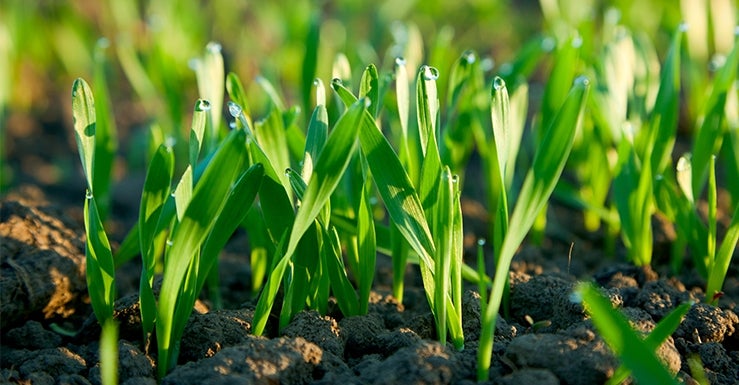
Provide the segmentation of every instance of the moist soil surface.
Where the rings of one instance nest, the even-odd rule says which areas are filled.
[[[580,281],[593,281],[630,320],[633,327],[647,334],[666,314],[683,302],[695,302],[682,323],[657,352],[661,360],[683,383],[696,384],[687,359],[699,358],[710,384],[737,384],[739,377],[739,323],[737,304],[739,285],[735,257],[718,307],[707,305],[701,288],[705,285],[693,272],[679,277],[660,267],[638,268],[603,250],[602,237],[573,230],[579,226],[557,218],[573,219],[577,215],[554,208],[546,239],[540,247],[524,245],[517,255],[508,278],[510,283],[509,309],[496,323],[494,351],[487,384],[602,384],[612,376],[620,363],[597,333],[581,305],[573,301],[572,288]],[[250,276],[246,235],[237,232],[221,256],[220,270],[224,310],[211,310],[207,300],[199,301],[185,329],[178,366],[160,381],[164,384],[476,384],[476,358],[480,329],[480,296],[473,285],[465,292],[463,310],[465,345],[462,351],[436,341],[436,331],[416,267],[410,265],[406,272],[406,287],[402,304],[391,295],[390,258],[379,255],[369,314],[345,318],[333,304],[326,315],[304,310],[286,327],[279,331],[275,322],[269,324],[265,336],[257,337],[250,332],[256,302],[249,290]],[[100,384],[99,350],[100,328],[92,315],[86,290],[81,205],[50,198],[40,188],[28,186],[14,189],[2,199],[0,219],[0,249],[1,253],[0,296],[1,327],[0,382],[23,384]],[[119,381],[123,384],[156,384],[156,349],[143,347],[136,294],[140,267],[132,260],[117,270],[119,297],[115,311],[119,327]],[[485,214],[475,201],[464,201],[467,255],[473,261],[475,238],[486,231]],[[670,249],[656,238],[655,251]]]

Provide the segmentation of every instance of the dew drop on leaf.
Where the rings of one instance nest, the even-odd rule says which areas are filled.
[[[555,40],[551,37],[547,37],[542,40],[541,45],[541,49],[545,52],[550,52],[555,48],[556,44]]]
[[[93,197],[93,196],[92,192],[88,189],[87,191],[86,189],[86,198],[87,200],[91,200]]]
[[[467,64],[472,64],[476,61],[476,57],[475,52],[471,50],[468,50],[463,53],[463,57]]]
[[[201,60],[197,58],[193,58],[188,61],[188,66],[191,70],[196,71],[197,71],[200,69],[201,65]]]
[[[209,42],[206,47],[206,50],[211,53],[220,53],[222,49],[222,45],[216,42]]]
[[[97,47],[104,49],[109,47],[110,45],[110,41],[109,39],[105,37],[102,37],[98,39],[96,43]]]
[[[439,76],[439,71],[435,67],[427,66],[423,66],[422,68],[423,76],[424,80],[430,81],[437,80]]]
[[[589,86],[590,82],[588,78],[585,76],[580,76],[575,79],[575,85],[588,86]]]
[[[197,103],[196,104],[196,110],[199,111],[208,111],[211,109],[211,105],[209,101],[205,99],[199,99]]]
[[[232,117],[237,118],[241,115],[242,109],[237,103],[230,101],[228,103],[228,110]]]
[[[402,57],[396,57],[395,60],[395,65],[398,66],[405,66],[406,64],[406,60]]]
[[[506,87],[505,81],[502,78],[498,77],[497,77],[494,79],[493,86],[495,90],[496,91],[500,91]]]
[[[176,139],[174,137],[170,136],[168,136],[165,140],[165,146],[169,148],[173,148],[174,147],[176,143]]]

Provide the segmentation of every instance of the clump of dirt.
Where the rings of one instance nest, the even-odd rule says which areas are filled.
[[[475,384],[480,323],[480,297],[473,286],[463,296],[464,350],[436,342],[436,329],[415,269],[409,268],[404,304],[389,294],[386,277],[378,277],[368,315],[344,317],[333,304],[326,315],[304,310],[280,331],[272,319],[263,338],[250,334],[255,305],[247,293],[229,293],[228,290],[244,290],[246,260],[237,268],[242,239],[233,240],[240,245],[227,250],[229,268],[220,270],[229,309],[212,311],[200,300],[185,329],[178,364],[161,382],[167,384],[289,383],[294,384]],[[591,256],[575,261],[567,254],[526,246],[517,257],[509,276],[509,306],[496,323],[494,350],[487,384],[596,384],[608,381],[620,364],[596,331],[581,305],[570,298],[577,280],[591,280],[600,285],[602,292],[626,315],[635,329],[647,334],[673,308],[690,300],[695,303],[677,330],[660,348],[657,354],[668,369],[688,384],[692,379],[688,359],[699,359],[711,384],[735,384],[739,374],[739,320],[731,280],[727,280],[727,290],[719,308],[705,304],[699,286],[646,268],[639,268],[605,259],[598,253],[582,253]],[[46,202],[38,190],[27,189],[3,198],[0,225],[2,243],[0,379],[12,383],[52,384],[57,383],[100,384],[99,350],[99,326],[91,314],[85,289],[83,232],[78,221],[71,220],[62,210]],[[129,294],[117,300],[115,316],[119,324],[119,377],[122,384],[156,384],[156,346],[143,346],[137,295]],[[122,275],[138,276],[135,265],[124,265]],[[79,331],[71,336],[57,333],[60,322],[66,329]],[[386,270],[385,263],[378,264],[378,274]]]

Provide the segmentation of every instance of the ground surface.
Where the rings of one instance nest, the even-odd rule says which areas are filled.
[[[376,288],[368,315],[348,318],[333,310],[326,317],[306,310],[278,335],[273,324],[264,338],[250,334],[254,303],[245,287],[250,278],[242,234],[235,236],[224,255],[220,266],[226,310],[208,311],[206,303],[200,303],[189,322],[182,341],[179,366],[161,381],[166,384],[234,384],[238,383],[333,384],[419,384],[474,383],[480,307],[478,294],[470,289],[464,296],[465,350],[458,351],[435,342],[434,324],[414,267],[408,268],[406,297],[402,305],[389,294],[389,260],[380,255]],[[660,271],[632,267],[590,245],[596,243],[569,233],[579,244],[568,259],[568,248],[548,239],[543,247],[523,247],[510,274],[510,313],[498,321],[489,384],[603,384],[613,373],[619,364],[594,329],[581,307],[569,299],[576,280],[593,280],[627,314],[635,328],[648,332],[669,310],[686,301],[697,302],[678,329],[659,351],[662,360],[688,384],[692,381],[686,358],[698,355],[712,384],[736,384],[739,377],[739,319],[736,314],[739,288],[735,266],[731,271],[719,309],[703,304],[702,283],[693,276],[673,277]],[[37,187],[17,188],[2,199],[0,222],[0,250],[2,254],[0,281],[1,340],[0,381],[28,384],[100,384],[98,352],[99,328],[92,317],[86,294],[83,239],[79,204],[57,205]],[[143,354],[135,293],[137,265],[129,262],[120,271],[120,294],[117,317],[121,325],[119,347],[121,384],[155,384],[155,356]],[[469,229],[478,231],[485,226],[473,219],[481,217],[477,203],[465,202]],[[74,336],[65,336],[52,330],[56,327],[80,331]]]

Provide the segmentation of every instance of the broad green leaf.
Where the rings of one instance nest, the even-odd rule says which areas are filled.
[[[325,105],[319,103],[314,110],[308,128],[303,159],[303,167],[301,173],[305,180],[310,180],[313,170],[314,164],[325,144],[328,133],[328,117]]]
[[[193,192],[193,166],[188,166],[182,176],[174,192],[175,203],[176,207],[177,219],[181,221],[191,200]]]
[[[359,98],[367,97],[370,101],[369,112],[376,117],[379,111],[380,103],[380,94],[377,68],[376,68],[374,64],[370,64],[363,73],[360,83],[359,94]]]
[[[84,221],[86,232],[86,280],[91,303],[97,320],[102,325],[113,318],[114,304],[116,296],[115,279],[115,268],[109,242],[99,215],[94,196],[89,191],[84,206]]]
[[[420,144],[423,156],[426,157],[428,151],[427,147],[431,136],[438,138],[437,127],[437,123],[439,111],[439,101],[437,93],[436,81],[440,75],[438,69],[428,66],[422,66],[419,70],[417,78],[417,90],[416,95],[418,127],[419,131]]]
[[[277,170],[284,170],[290,167],[290,160],[286,138],[286,133],[280,110],[272,108],[266,119],[256,123],[254,132],[260,147],[269,159],[272,166]],[[286,187],[289,185],[283,172],[278,174],[280,182]]]
[[[87,184],[90,193],[94,194],[93,185],[93,180],[95,148],[96,114],[95,105],[91,89],[83,79],[79,78],[73,83],[72,92],[72,109],[74,122],[75,136],[81,161]]]

